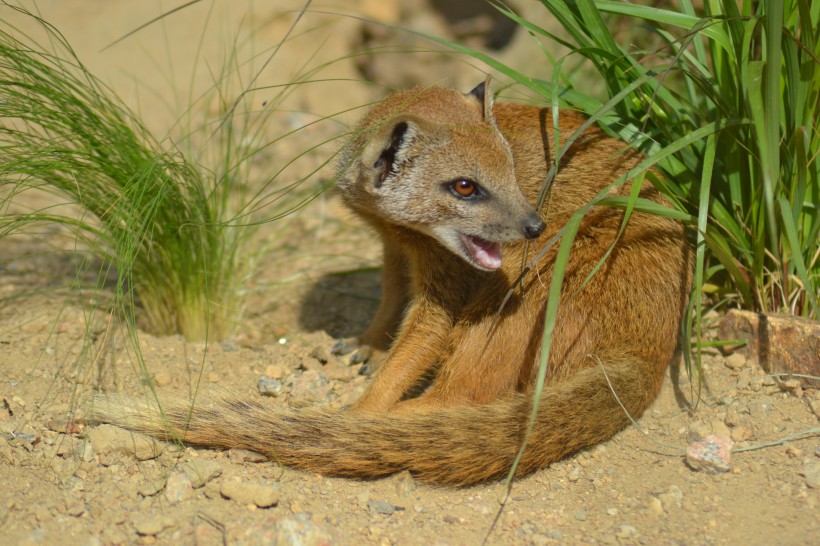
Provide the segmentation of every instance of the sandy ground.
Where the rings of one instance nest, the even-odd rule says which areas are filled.
[[[487,537],[487,544],[816,544],[820,533],[817,502],[820,483],[820,443],[817,436],[782,442],[817,426],[820,397],[814,390],[785,390],[748,361],[707,353],[702,398],[693,410],[692,387],[685,373],[674,366],[657,402],[637,424],[610,441],[517,481],[494,530],[487,536],[505,489],[501,482],[460,490],[418,485],[408,474],[367,482],[328,478],[284,468],[249,452],[202,450],[135,439],[118,428],[82,424],[92,391],[144,393],[147,375],[161,388],[188,397],[196,390],[226,390],[258,398],[260,381],[277,395],[269,398],[271,405],[347,404],[363,390],[367,378],[328,351],[335,337],[354,335],[364,327],[377,302],[379,248],[374,238],[341,209],[335,196],[328,192],[288,220],[263,226],[257,239],[265,252],[251,281],[247,312],[232,339],[208,345],[138,332],[137,342],[147,370],[141,370],[131,338],[97,309],[106,295],[71,290],[78,277],[76,259],[60,250],[53,233],[0,239],[0,493],[0,544],[479,544]],[[258,6],[253,13],[217,1],[206,33],[207,8],[199,5],[102,52],[102,48],[171,5],[150,2],[38,1],[41,14],[61,29],[89,68],[112,86],[162,136],[185,108],[185,96],[196,96],[210,85],[208,74],[192,70],[197,50],[215,66],[238,24],[253,28],[254,46],[261,51],[280,40],[294,16]],[[320,42],[312,67],[356,49],[362,30],[357,20],[314,15],[306,17],[302,42],[289,42],[261,79],[266,85],[291,81]],[[283,123],[299,123],[303,116],[339,112],[376,98],[380,88],[362,82],[361,67],[352,61],[335,63],[321,76],[354,80],[302,86],[289,97]],[[761,447],[735,453],[731,471],[720,475],[695,472],[684,463],[684,448],[693,440],[711,433],[732,437],[736,448]],[[339,131],[333,122],[283,141],[270,157],[272,165]],[[398,3],[355,2],[361,13],[404,22]],[[301,176],[332,152],[332,145],[314,152],[282,178]],[[464,63],[457,73],[439,57],[454,84],[484,77]],[[352,11],[352,1],[323,8]],[[428,84],[445,76],[431,73]],[[298,8],[280,1],[275,8]],[[341,115],[342,125],[356,117]]]

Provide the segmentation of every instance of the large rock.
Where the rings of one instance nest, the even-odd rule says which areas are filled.
[[[769,373],[788,373],[820,376],[820,322],[798,317],[781,315],[755,313],[750,311],[732,310],[720,321],[719,334],[722,339],[736,339],[746,341],[746,345],[738,349],[746,354],[747,358],[755,362]],[[801,377],[804,386],[817,386],[819,382]]]

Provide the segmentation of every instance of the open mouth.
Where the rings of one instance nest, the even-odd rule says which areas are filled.
[[[496,270],[502,265],[502,259],[501,249],[499,243],[487,241],[481,238],[464,234],[459,234],[464,248],[474,264],[482,269],[489,270]]]

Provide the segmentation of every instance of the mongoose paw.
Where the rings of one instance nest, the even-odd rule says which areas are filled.
[[[344,359],[348,365],[353,365],[367,362],[371,357],[373,353],[372,348],[368,345],[361,343],[358,338],[343,338],[335,341],[331,349],[331,354],[345,357]]]

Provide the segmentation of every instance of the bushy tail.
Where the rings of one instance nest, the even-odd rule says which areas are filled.
[[[511,399],[480,406],[461,406],[414,413],[374,414],[314,409],[278,412],[256,402],[230,398],[220,398],[198,403],[194,408],[184,401],[162,400],[162,413],[124,398],[100,396],[95,400],[94,417],[96,421],[110,423],[160,438],[180,439],[189,444],[212,447],[247,449],[262,453],[283,464],[331,476],[375,478],[406,470],[424,482],[464,486],[502,477],[509,471],[523,439],[531,409],[531,397],[518,395]],[[539,407],[538,416],[518,472],[522,474],[544,466],[582,448],[604,441],[629,423],[625,410],[634,418],[638,417],[654,398],[660,381],[643,364],[625,363],[615,364],[582,370],[567,380],[546,387]]]

